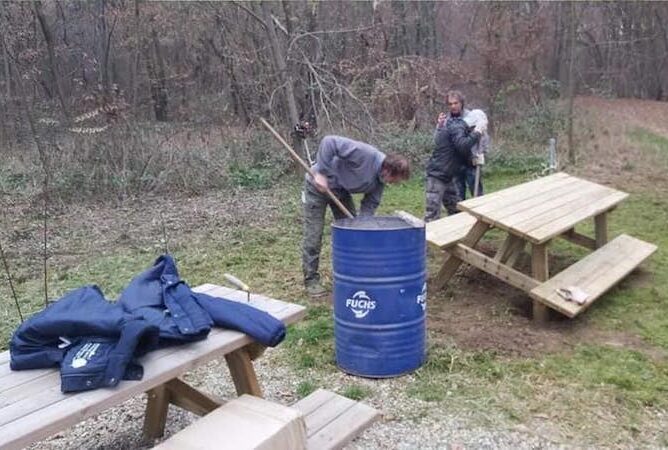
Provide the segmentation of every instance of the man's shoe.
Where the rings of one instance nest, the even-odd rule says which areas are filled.
[[[313,281],[306,284],[305,288],[307,293],[310,297],[315,298],[325,296],[328,292],[326,288],[318,281]]]

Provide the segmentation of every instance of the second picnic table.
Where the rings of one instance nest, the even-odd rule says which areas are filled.
[[[462,262],[466,262],[526,292],[533,298],[533,318],[540,321],[547,320],[549,307],[573,318],[630,272],[656,250],[656,246],[623,234],[608,243],[608,213],[626,198],[629,194],[563,173],[551,175],[459,203],[457,208],[466,212],[432,222],[427,224],[427,241],[445,250],[447,256],[434,281],[434,287],[440,288],[453,276]],[[557,236],[596,251],[551,278],[548,260],[549,243]],[[493,258],[475,249],[476,245],[491,228],[499,228],[508,234]],[[531,274],[527,275],[514,268],[515,261],[526,245],[530,245],[531,263]],[[587,294],[587,300],[581,304],[562,298],[556,290],[574,286]],[[594,222],[594,238],[575,232],[575,226],[592,217]]]

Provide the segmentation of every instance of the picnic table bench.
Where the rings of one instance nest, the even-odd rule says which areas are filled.
[[[340,449],[373,423],[380,415],[377,410],[365,404],[323,389],[318,389],[290,407],[246,395],[230,401],[161,443],[156,449],[165,450],[180,450],[218,448],[242,449],[257,448],[295,450],[303,449],[314,450],[331,450]]]
[[[146,391],[148,397],[143,429],[146,439],[158,438],[163,434],[169,403],[174,404],[199,415],[204,415],[221,405],[222,401],[189,385],[178,377],[202,364],[224,356],[238,395],[247,394],[262,398],[262,392],[254,370],[252,360],[261,354],[260,346],[244,333],[226,329],[214,328],[206,339],[186,345],[171,347],[152,352],[139,359],[144,368],[144,377],[137,381],[121,381],[117,387],[100,389],[84,392],[63,394],[60,390],[60,375],[58,369],[44,369],[20,371],[11,371],[9,364],[9,352],[0,353],[0,448],[5,449],[21,448],[38,441]],[[252,293],[250,297],[250,304],[271,314],[286,324],[293,324],[305,315],[305,307]],[[247,301],[247,293],[211,284],[195,287],[195,291],[243,302]]]
[[[457,208],[465,212],[428,223],[426,227],[427,241],[433,246],[445,250],[446,258],[432,285],[438,290],[453,276],[462,262],[468,263],[528,293],[533,300],[533,316],[536,321],[547,321],[549,307],[572,318],[581,312],[651,255],[657,249],[654,245],[623,234],[608,243],[608,213],[627,197],[626,193],[560,172],[489,194],[460,202]],[[548,261],[549,244],[558,237],[595,251],[551,278]],[[493,258],[475,249],[476,245],[491,228],[497,228],[506,232],[506,237]],[[531,256],[531,274],[527,275],[513,267],[518,256],[528,244]],[[563,298],[556,290],[575,287],[586,294],[586,300],[581,304]],[[594,220],[594,238],[576,232],[575,227],[588,219]]]

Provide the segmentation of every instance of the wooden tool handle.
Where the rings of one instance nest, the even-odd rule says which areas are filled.
[[[249,286],[234,276],[228,273],[224,273],[223,276],[225,279],[237,288],[243,291],[249,292],[250,290]]]
[[[303,160],[291,147],[274,128],[265,121],[264,118],[260,118],[261,122],[272,134],[290,153],[295,160],[315,179],[315,174],[311,167],[306,164]],[[329,188],[326,188],[326,193],[340,210],[349,218],[355,218],[350,212],[340,201]]]

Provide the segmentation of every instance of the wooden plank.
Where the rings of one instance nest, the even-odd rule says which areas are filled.
[[[353,407],[358,402],[339,395],[336,395],[321,405],[321,406],[307,415],[304,416],[307,430],[307,434],[309,437],[314,435],[327,426],[335,419]]]
[[[301,411],[306,417],[327,402],[334,398],[337,394],[327,390],[320,388],[300,400],[292,406],[297,409]]]
[[[610,189],[591,183],[585,185],[578,183],[572,191],[558,195],[550,200],[538,204],[534,204],[520,211],[516,208],[493,212],[485,216],[487,221],[492,221],[500,227],[512,231],[516,234],[529,237],[529,231],[535,228],[546,225],[558,218],[566,216],[581,207],[613,193]],[[571,224],[572,228],[577,222]]]
[[[244,395],[227,403],[204,417],[198,420],[160,444],[155,449],[193,450],[222,448],[237,449],[303,449],[306,445],[306,434],[304,422],[300,412],[294,409],[248,395]]]
[[[476,222],[476,218],[469,214],[462,212],[427,223],[425,227],[426,239],[428,243],[438,248],[443,248],[458,242],[466,236]]]
[[[530,293],[531,297],[572,318],[584,310],[609,289],[625,277],[653,253],[657,249],[655,245],[623,234],[542,284],[533,289]],[[584,306],[562,299],[556,292],[556,288],[562,288],[575,285],[590,295]]]
[[[259,397],[263,397],[252,362],[245,348],[232,352],[225,355],[229,370],[235,385],[236,390],[238,395],[247,394],[253,395]]]
[[[159,385],[147,392],[147,404],[145,412],[143,430],[143,436],[149,440],[158,438],[163,435],[167,417],[170,395],[166,385]]]
[[[169,401],[173,404],[193,413],[200,416],[206,415],[224,403],[224,401],[211,395],[198,390],[177,378],[169,381],[165,385],[169,392]]]
[[[593,250],[597,248],[595,240],[585,235],[577,233],[574,229],[570,229],[558,236],[564,239],[577,245]]]
[[[48,369],[36,369],[30,370],[12,371],[7,365],[7,372],[0,375],[0,393],[13,388],[21,384],[31,382],[29,381],[43,377],[57,370],[56,368]]]
[[[525,194],[531,192],[543,192],[550,189],[550,185],[558,185],[564,181],[573,177],[562,172],[554,174],[507,188],[478,197],[472,198],[458,203],[458,209],[465,211],[471,211],[486,204],[493,203],[502,204],[511,199],[515,199],[519,198],[520,194]]]
[[[60,392],[61,379],[60,381],[60,375],[58,370],[51,370],[43,376],[17,385],[7,389],[3,388],[1,395],[2,401],[2,408],[0,411],[0,426],[11,420],[11,412],[16,406],[9,408],[9,406],[21,402],[30,401],[39,405],[45,405],[46,397],[43,399],[44,394],[52,388]],[[23,375],[23,371],[18,374]]]
[[[516,248],[522,240],[520,238],[508,233],[501,246],[497,251],[494,257],[494,260],[502,263],[506,261]]]
[[[353,406],[332,420],[327,426],[322,428],[308,438],[308,449],[317,450],[341,449],[379,418],[380,414],[377,410],[362,403],[355,402]]]
[[[527,229],[525,231],[527,235],[534,242],[544,242],[556,236],[573,227],[577,224],[589,218],[607,211],[613,208],[626,198],[629,194],[617,192],[596,200],[592,199],[588,202],[584,200],[584,204],[579,203],[581,207],[574,210],[566,216],[556,217],[552,220],[544,223],[537,228]]]
[[[523,253],[525,245],[526,245],[526,241],[522,239],[520,239],[517,244],[515,248],[512,251],[506,262],[507,266],[512,268],[521,254]]]
[[[537,207],[558,203],[563,196],[568,195],[583,189],[585,182],[576,178],[566,178],[557,181],[559,182],[544,186],[542,190],[529,189],[525,187],[525,192],[520,192],[502,201],[493,202],[477,207],[474,211],[478,217],[485,217],[494,218],[500,220],[504,217],[513,216],[525,211],[531,211]],[[590,183],[592,187],[597,185]]]
[[[602,213],[594,217],[595,227],[595,242],[596,248],[600,248],[604,246],[608,241],[608,235],[607,212]]]
[[[548,247],[548,243],[542,244],[532,244],[532,275],[535,280],[544,281],[549,278],[548,255],[547,249]],[[549,309],[541,302],[534,300],[533,303],[533,319],[538,322],[546,322],[549,318]]]
[[[453,252],[456,257],[504,281],[513,286],[528,292],[535,288],[539,283],[530,277],[503,264],[498,262],[482,253],[461,244],[458,244],[447,251]]]
[[[462,260],[451,254],[445,257],[446,258],[433,283],[434,289],[439,290],[448,282],[455,273],[457,269],[461,264]],[[463,244],[472,249],[482,237],[489,229],[490,225],[480,221],[478,221],[469,232],[459,245]]]

